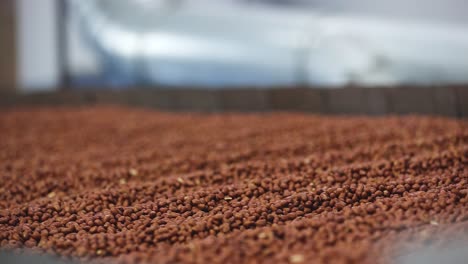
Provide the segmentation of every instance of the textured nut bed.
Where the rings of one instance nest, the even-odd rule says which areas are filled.
[[[258,263],[364,263],[389,262],[399,254],[430,244],[468,237],[468,122],[441,118],[417,117],[330,117],[294,114],[175,114],[111,107],[89,108],[52,108],[11,110],[0,113],[0,242],[1,248],[26,248],[85,260],[133,262]]]

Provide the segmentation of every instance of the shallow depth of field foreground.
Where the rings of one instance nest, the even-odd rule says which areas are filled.
[[[468,238],[468,121],[431,117],[334,117],[284,113],[246,114],[180,114],[112,107],[90,107],[86,108],[43,108],[8,110],[0,114],[0,248],[61,255],[74,260],[120,263],[393,263],[401,256],[429,246],[442,246]]]

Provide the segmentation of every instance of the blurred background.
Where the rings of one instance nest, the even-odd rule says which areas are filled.
[[[77,0],[2,0],[0,8],[0,68],[0,91],[27,93],[41,91],[88,91],[144,89],[176,89],[230,90],[259,90],[272,87],[314,89],[318,90],[347,87],[417,86],[424,87],[463,85],[468,83],[468,2],[463,0],[416,0],[412,1],[354,0],[328,1],[320,0]],[[450,115],[464,116],[466,89],[439,89],[435,92],[422,91],[412,92],[404,91],[405,95],[392,99],[387,90],[381,95],[366,91],[365,100],[376,113],[398,112],[394,104],[401,97],[416,96],[402,107],[411,112],[411,102],[429,93],[425,105],[416,107],[415,112],[442,114],[435,104],[442,100],[444,104],[453,105]],[[349,104],[356,106],[362,105],[363,94],[347,91],[343,92],[326,92],[310,103],[321,112],[369,113],[368,110],[346,110]],[[291,98],[304,98],[302,91],[285,94]],[[310,104],[289,99],[284,105]],[[346,98],[358,98],[353,102],[346,102]],[[337,103],[334,97],[336,93],[341,94]],[[231,96],[244,98],[237,92]],[[268,103],[276,97],[268,95]],[[261,97],[258,92],[249,97]],[[181,106],[185,99],[177,99]],[[255,105],[254,110],[264,109]],[[324,110],[324,104],[332,110]]]

